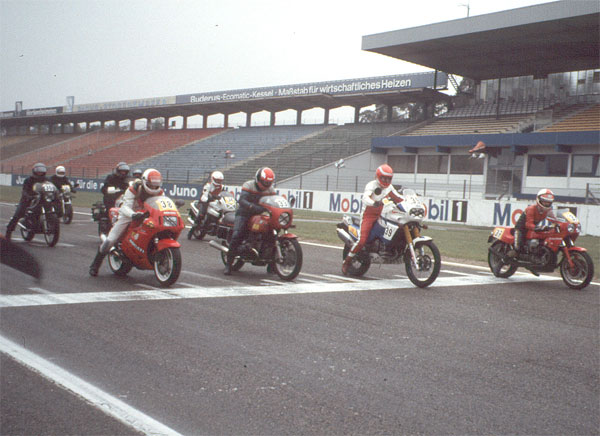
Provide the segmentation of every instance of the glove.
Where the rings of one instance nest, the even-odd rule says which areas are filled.
[[[137,212],[132,215],[132,220],[135,221],[140,221],[144,219],[145,215],[145,214],[141,212]]]

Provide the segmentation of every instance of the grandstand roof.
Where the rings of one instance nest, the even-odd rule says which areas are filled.
[[[600,3],[596,0],[560,1],[411,28],[363,36],[362,45],[363,50],[382,54],[442,71],[478,80],[531,75],[540,78],[552,73],[593,69],[600,67]]]

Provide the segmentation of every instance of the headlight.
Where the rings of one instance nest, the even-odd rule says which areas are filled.
[[[177,216],[163,216],[163,226],[168,227],[175,227],[178,225],[178,221]]]
[[[287,226],[290,222],[290,220],[291,218],[289,213],[285,212],[281,214],[278,219],[279,225],[283,227]]]
[[[416,217],[423,217],[424,215],[424,209],[422,208],[412,208],[411,210],[410,208],[409,214]]]
[[[576,228],[574,224],[569,224],[568,223],[567,230],[569,233],[573,233],[574,232]]]

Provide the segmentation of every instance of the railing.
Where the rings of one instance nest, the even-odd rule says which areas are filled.
[[[585,204],[600,204],[600,184],[595,184],[587,183],[586,185]]]

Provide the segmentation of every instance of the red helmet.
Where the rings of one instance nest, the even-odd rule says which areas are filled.
[[[540,210],[546,211],[551,209],[553,203],[555,198],[553,192],[548,189],[541,189],[537,194],[536,198],[536,202]]]
[[[255,177],[255,181],[261,190],[266,190],[272,185],[275,180],[275,175],[272,169],[268,167],[263,167],[258,170]]]
[[[162,182],[162,175],[158,170],[150,168],[145,171],[142,176],[142,184],[147,193],[151,195],[156,195],[160,194],[161,190]]]
[[[391,167],[387,164],[383,164],[377,168],[376,173],[376,177],[379,184],[382,188],[386,188],[391,184],[393,176],[393,171]]]

